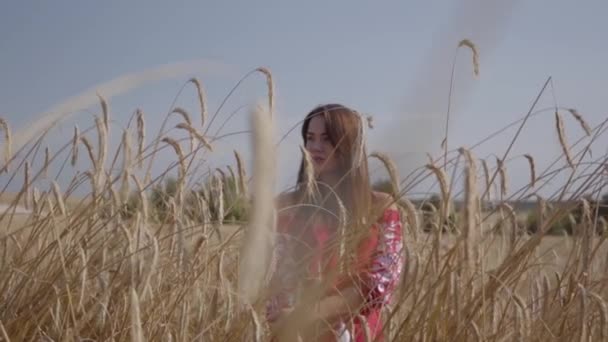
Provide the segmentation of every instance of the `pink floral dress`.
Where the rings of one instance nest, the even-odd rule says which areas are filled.
[[[357,261],[353,267],[357,276],[337,281],[328,295],[335,294],[344,288],[354,286],[358,288],[365,297],[365,304],[358,314],[365,318],[365,323],[357,317],[353,315],[352,320],[338,322],[334,328],[335,332],[327,341],[365,341],[365,328],[362,324],[366,324],[372,340],[379,341],[383,339],[382,330],[383,326],[381,314],[383,307],[391,302],[392,296],[401,276],[404,260],[402,236],[402,226],[399,213],[396,209],[388,208],[383,214],[380,220],[370,228],[370,235],[359,245]],[[298,279],[292,272],[295,268],[296,262],[290,252],[293,246],[294,232],[289,229],[292,225],[290,216],[284,215],[279,217],[278,226],[278,236],[274,250],[275,270],[273,282],[278,285],[279,289],[270,299],[267,303],[267,319],[271,322],[279,318],[281,310],[293,306]],[[332,232],[329,228],[323,225],[317,225],[312,228],[315,255],[309,269],[310,274],[318,273],[321,268],[325,248],[330,240]],[[334,254],[329,259],[329,268],[337,266],[337,259]],[[328,271],[327,267],[320,272]]]

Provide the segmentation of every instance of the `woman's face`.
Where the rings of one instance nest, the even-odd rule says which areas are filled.
[[[337,170],[337,159],[334,151],[334,147],[325,129],[325,120],[323,116],[317,115],[310,120],[306,137],[305,147],[309,153],[313,161],[314,169],[317,175],[332,173]]]

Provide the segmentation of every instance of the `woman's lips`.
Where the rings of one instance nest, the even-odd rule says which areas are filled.
[[[323,163],[325,160],[325,158],[319,157],[312,157],[313,161],[314,161],[319,164]]]

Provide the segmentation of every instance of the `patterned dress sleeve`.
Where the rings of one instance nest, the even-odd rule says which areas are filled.
[[[367,309],[378,308],[389,303],[393,293],[399,282],[405,260],[404,259],[402,236],[402,226],[398,210],[390,208],[385,211],[382,219],[377,226],[377,242],[374,249],[371,251],[370,258],[365,271],[362,275],[362,287],[363,293],[366,299],[366,305]]]

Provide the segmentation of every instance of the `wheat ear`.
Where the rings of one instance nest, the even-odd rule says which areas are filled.
[[[11,133],[10,128],[7,122],[2,118],[0,118],[0,128],[4,133],[5,138],[4,143],[4,165],[2,169],[0,169],[0,173],[4,171],[8,171],[9,163],[11,159],[12,150],[11,145],[12,144]]]
[[[506,173],[506,169],[503,160],[497,157],[496,159],[497,165],[498,170],[500,178],[500,188],[501,196],[505,197],[508,191],[508,181]]]
[[[201,114],[201,127],[204,127],[205,123],[206,123],[208,114],[207,111],[206,95],[204,89],[201,84],[199,80],[196,78],[190,78],[189,82],[194,84],[197,90],[197,92],[199,103]]]
[[[315,177],[313,162],[311,157],[308,151],[302,146],[300,148],[302,155],[304,169],[305,193],[308,198],[312,199],[315,204],[318,198],[319,192],[318,186]]]
[[[136,118],[137,123],[138,143],[138,167],[142,168],[143,158],[143,152],[145,141],[145,120],[143,111],[139,110],[138,108],[136,113],[137,119]]]
[[[238,177],[239,185],[240,190],[243,195],[243,196],[247,197],[248,189],[247,191],[246,174],[244,163],[241,156],[237,150],[234,150],[234,154],[237,164]]]
[[[59,187],[58,183],[54,180],[52,183],[52,188],[54,196],[59,208],[61,215],[65,216],[67,212],[66,209],[62,194]]]
[[[50,151],[48,146],[46,146],[45,149],[44,159],[43,172],[43,177],[48,178],[48,170],[50,162]]]
[[[382,162],[383,165],[387,171],[389,175],[391,183],[392,193],[395,200],[398,200],[400,192],[398,172],[397,173],[397,168],[395,164],[386,154],[378,152],[373,152],[370,156],[375,158]]]
[[[473,42],[468,39],[464,39],[459,42],[458,47],[467,47],[471,50],[473,55],[472,57],[472,61],[474,69],[474,74],[477,78],[479,75],[479,57],[478,50],[476,46]]]
[[[571,108],[567,110],[579,123],[584,131],[585,131],[586,135],[589,136],[591,135],[591,129],[587,122],[586,122],[582,116],[576,109]]]
[[[426,167],[434,174],[437,179],[439,183],[443,201],[444,203],[443,207],[445,216],[449,214],[449,206],[450,196],[448,187],[449,181],[448,183],[447,176],[443,169],[439,168],[433,164],[427,164]]]
[[[568,145],[565,134],[564,126],[562,118],[558,111],[555,111],[556,128],[560,144],[562,148],[563,152],[570,167],[574,169],[574,166]]]
[[[536,180],[535,163],[533,158],[532,156],[528,154],[524,154],[524,156],[527,160],[529,164],[530,172],[530,186],[535,188]]]
[[[199,132],[194,127],[187,123],[179,123],[176,127],[176,128],[186,130],[189,134],[191,138],[193,137],[195,138],[203,144],[209,151],[213,151],[212,147],[205,137]]]
[[[85,146],[89,156],[94,170],[97,170],[97,162],[94,155],[93,148],[90,142],[87,137],[83,135],[84,136],[80,136],[80,139]]]
[[[71,166],[75,166],[78,160],[78,143],[80,135],[79,130],[79,128],[76,124],[74,127],[74,132],[72,141]]]
[[[274,85],[271,71],[267,68],[263,67],[260,67],[255,70],[265,75],[268,91],[268,109],[271,116],[273,116],[274,112]]]

